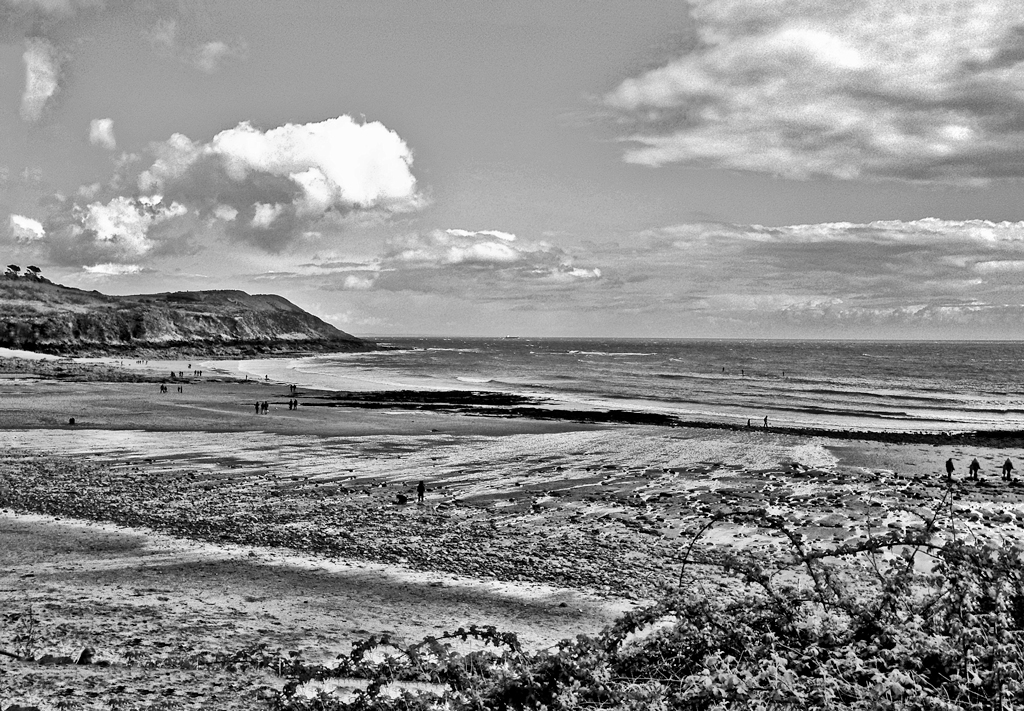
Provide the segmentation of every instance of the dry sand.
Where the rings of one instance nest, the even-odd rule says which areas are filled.
[[[161,395],[155,382],[80,383],[21,377],[0,378],[0,440],[5,458],[0,470],[0,495],[36,511],[52,511],[63,519],[5,511],[0,516],[0,649],[11,651],[31,612],[36,624],[35,652],[61,656],[89,646],[111,666],[52,666],[0,657],[0,709],[13,702],[53,709],[62,697],[79,708],[108,708],[111,699],[164,708],[258,708],[254,689],[281,681],[265,675],[182,668],[181,659],[204,650],[238,649],[260,641],[320,658],[338,653],[366,634],[388,631],[407,641],[475,622],[517,632],[529,647],[542,647],[578,633],[591,632],[676,579],[687,534],[721,508],[757,508],[784,516],[820,546],[911,528],[944,494],[941,465],[952,456],[961,470],[977,455],[985,482],[956,484],[957,535],[980,539],[1019,539],[1024,532],[1024,489],[1000,481],[996,467],[1007,457],[1024,462],[1024,449],[837,441],[763,433],[625,426],[609,427],[404,410],[303,407],[289,411],[287,385],[266,381],[241,381],[207,361],[203,376]],[[778,547],[778,540],[754,528],[722,525],[704,539],[707,548],[757,550]],[[139,376],[187,370],[189,362],[130,364]],[[68,520],[68,510],[135,525],[133,529]],[[420,478],[429,483],[425,505],[396,505],[399,494],[411,497]],[[270,401],[270,414],[255,415],[255,401]],[[312,403],[320,394],[303,392],[299,400]],[[171,537],[152,528],[206,540]]]

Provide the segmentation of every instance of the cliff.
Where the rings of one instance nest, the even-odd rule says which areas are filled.
[[[120,355],[242,357],[261,354],[282,355],[291,353],[369,350],[375,346],[333,327],[277,295],[250,295],[242,291],[224,290],[114,296],[62,286],[40,278],[0,276],[0,346],[70,356]]]

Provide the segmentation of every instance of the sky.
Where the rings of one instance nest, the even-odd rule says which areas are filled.
[[[215,288],[279,294],[349,333],[367,335],[739,338],[1022,339],[1024,329],[1024,5],[1017,0],[569,0],[0,0],[0,246],[9,264],[38,266],[51,281],[116,295]]]

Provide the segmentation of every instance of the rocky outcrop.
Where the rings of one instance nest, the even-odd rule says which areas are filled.
[[[0,279],[0,346],[47,353],[76,356],[137,354],[142,355],[232,356],[370,350],[374,345],[337,329],[277,295],[250,295],[241,291],[224,290],[113,296],[57,285],[44,280],[8,276]]]

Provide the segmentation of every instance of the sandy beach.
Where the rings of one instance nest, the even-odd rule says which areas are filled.
[[[941,465],[949,457],[958,464],[953,490],[956,518],[943,533],[976,541],[1024,540],[1024,487],[999,479],[1002,460],[1024,461],[1024,444],[1010,438],[985,442],[880,442],[774,432],[607,425],[402,408],[322,407],[332,395],[246,375],[236,364],[169,362],[127,363],[118,382],[54,378],[53,365],[13,368],[0,381],[0,505],[0,610],[0,650],[16,652],[31,621],[31,660],[0,656],[0,706],[109,708],[111,699],[128,700],[138,708],[255,708],[260,687],[280,683],[265,671],[232,673],[194,663],[197,655],[242,649],[260,643],[328,660],[363,636],[387,631],[405,642],[473,623],[516,632],[530,649],[599,629],[622,612],[652,599],[677,580],[688,536],[716,513],[732,509],[761,510],[784,517],[817,545],[832,546],[917,527],[947,492]],[[738,549],[771,555],[781,545],[777,537],[751,526],[721,524],[704,537],[693,555]],[[104,665],[40,664],[39,657],[73,657],[86,647]],[[191,366],[205,375],[177,379],[161,394],[157,381]],[[963,481],[972,457],[982,464],[981,482]],[[423,479],[428,490],[419,505],[414,488]],[[254,403],[268,401],[269,413],[256,414]]]

